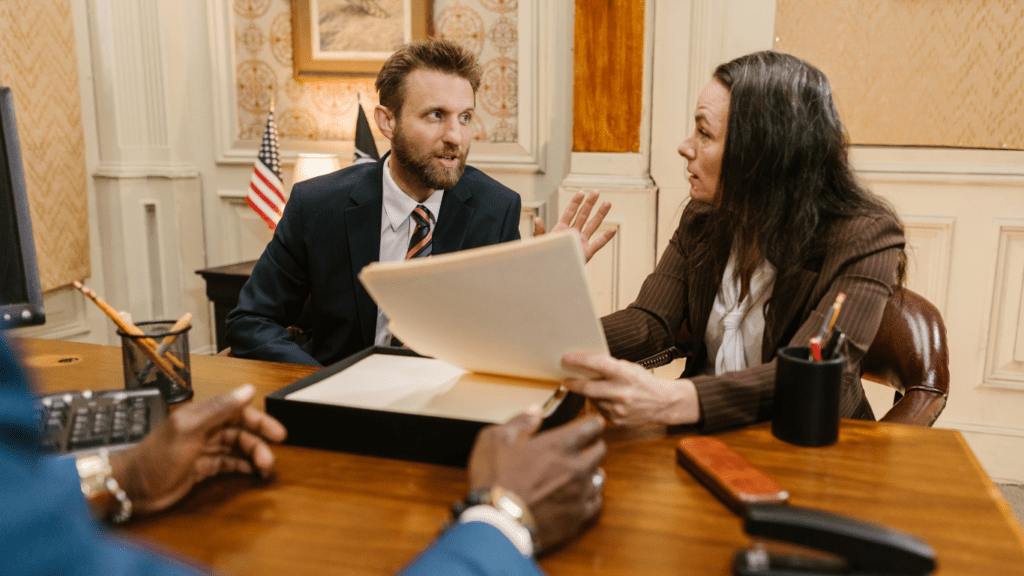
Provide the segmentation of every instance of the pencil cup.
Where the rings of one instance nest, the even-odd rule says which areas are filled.
[[[787,347],[778,349],[772,429],[773,436],[789,443],[804,446],[826,446],[837,442],[839,425],[839,403],[844,361],[844,357],[821,361],[809,360],[809,347]]]
[[[142,331],[142,335],[128,334],[119,330],[122,341],[122,353],[126,389],[153,387],[159,389],[166,402],[170,404],[190,399],[193,395],[189,359],[188,332],[191,326],[178,330],[172,330],[175,320],[140,322],[135,325]]]

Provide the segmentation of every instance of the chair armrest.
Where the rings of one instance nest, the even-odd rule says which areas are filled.
[[[938,388],[923,386],[915,386],[906,390],[904,397],[897,402],[879,421],[886,422],[928,427],[932,425],[941,413],[946,403],[946,394]]]

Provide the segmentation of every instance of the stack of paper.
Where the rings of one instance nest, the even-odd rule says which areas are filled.
[[[557,381],[571,374],[559,366],[563,354],[576,350],[608,353],[607,345],[592,303],[581,244],[575,232],[569,231],[526,240],[409,261],[369,264],[359,275],[360,280],[390,320],[390,331],[415,351],[468,371]]]

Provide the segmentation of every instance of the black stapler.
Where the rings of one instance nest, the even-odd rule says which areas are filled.
[[[735,576],[883,576],[926,576],[935,570],[935,553],[931,546],[918,537],[879,525],[815,509],[777,505],[755,504],[748,507],[744,527],[748,535],[794,544],[826,553],[828,557],[770,553],[758,545],[740,550],[735,554],[734,572]]]

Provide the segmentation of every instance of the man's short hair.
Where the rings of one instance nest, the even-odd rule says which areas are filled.
[[[474,54],[462,45],[448,39],[432,39],[427,41],[410,43],[401,47],[386,60],[377,77],[375,85],[378,92],[380,104],[389,109],[397,117],[404,102],[405,94],[405,81],[408,75],[418,69],[426,69],[456,75],[467,80],[470,84],[475,95],[481,81],[482,70]]]

